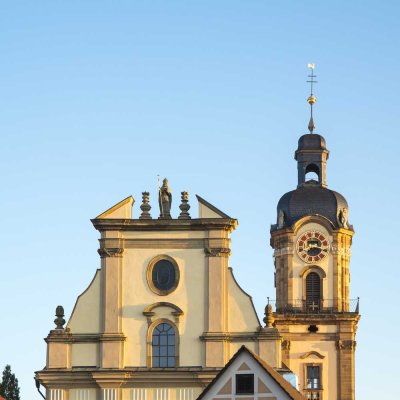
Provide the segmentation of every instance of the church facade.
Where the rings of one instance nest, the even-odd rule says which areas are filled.
[[[271,245],[274,250],[276,298],[275,310],[271,304],[266,305],[263,323],[259,321],[250,296],[240,288],[229,265],[230,234],[237,226],[237,221],[197,195],[199,214],[194,218],[188,204],[188,192],[182,192],[179,218],[171,218],[172,195],[165,179],[159,193],[159,214],[153,217],[147,192],[142,193],[142,203],[136,216],[132,197],[128,197],[91,221],[99,233],[99,253],[101,264],[88,288],[80,295],[66,325],[62,307],[57,308],[56,326],[47,337],[47,353],[46,368],[35,373],[37,381],[45,387],[47,400],[191,400],[209,396],[218,385],[217,378],[230,361],[245,349],[255,357],[246,364],[253,363],[260,377],[265,375],[277,389],[260,392],[254,382],[255,372],[233,374],[230,396],[216,393],[212,398],[224,400],[277,399],[354,400],[354,360],[356,327],[359,319],[358,307],[349,298],[349,267],[351,243],[354,231],[348,220],[348,204],[342,195],[326,188],[326,162],[329,154],[322,136],[310,132],[300,138],[295,157],[298,164],[298,188],[282,196],[277,208],[277,223],[271,226]],[[275,376],[275,372],[292,383],[294,389],[287,389]],[[316,179],[307,179],[311,173]]]

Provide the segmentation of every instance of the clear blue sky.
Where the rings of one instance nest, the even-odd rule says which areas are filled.
[[[331,153],[327,173],[329,187],[345,195],[350,205],[349,219],[356,229],[351,266],[352,298],[360,296],[362,318],[357,336],[356,380],[357,398],[365,400],[380,398],[384,390],[386,400],[398,399],[399,320],[397,302],[399,275],[399,93],[400,3],[393,1],[200,1],[3,1],[0,5],[0,85],[1,257],[2,279],[0,300],[1,314],[0,369],[9,362],[20,381],[23,400],[38,399],[32,372],[45,366],[45,337],[53,325],[55,307],[61,303],[69,316],[77,296],[86,288],[99,264],[97,234],[89,220],[131,193],[136,199],[136,214],[142,190],[150,190],[156,208],[156,175],[168,176],[175,200],[175,216],[181,189],[191,192],[192,212],[196,212],[195,192],[238,219],[240,224],[233,236],[231,265],[239,282],[253,297],[260,317],[268,295],[274,298],[272,252],[269,246],[269,225],[275,222],[276,203],[282,194],[296,186],[296,162],[292,159],[299,135],[305,133],[309,117],[306,63],[315,62],[317,77],[315,119],[318,133],[324,135]]]

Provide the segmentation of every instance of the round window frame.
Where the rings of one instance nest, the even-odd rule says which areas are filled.
[[[147,283],[151,291],[160,296],[165,296],[175,291],[178,286],[180,279],[180,271],[177,262],[171,257],[167,255],[160,255],[155,257],[149,262],[146,273]],[[175,280],[172,287],[167,290],[162,290],[156,287],[153,282],[153,270],[155,266],[158,262],[164,260],[169,261],[173,265],[175,274]]]

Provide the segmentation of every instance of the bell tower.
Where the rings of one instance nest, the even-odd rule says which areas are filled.
[[[359,315],[358,300],[350,300],[350,251],[354,229],[348,222],[348,203],[342,195],[327,188],[326,173],[326,164],[329,154],[325,140],[322,136],[314,133],[315,129],[312,112],[316,99],[311,89],[311,94],[308,100],[311,107],[311,115],[308,133],[300,137],[295,155],[298,172],[298,184],[296,189],[284,194],[278,202],[277,211],[277,223],[271,226],[271,245],[274,249],[276,300],[275,324],[283,337],[282,348],[283,362],[298,375],[300,389],[306,398],[314,400],[351,400],[355,399],[354,388],[354,367],[355,337]],[[310,64],[311,71],[310,78],[311,86],[315,83],[314,65]]]

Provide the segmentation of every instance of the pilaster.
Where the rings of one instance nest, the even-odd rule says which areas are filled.
[[[354,361],[355,355],[356,341],[352,340],[353,339],[343,340],[339,339],[337,342],[338,358],[338,397],[342,400],[355,400],[355,368]]]
[[[210,247],[205,249],[208,277],[208,294],[207,298],[208,304],[208,312],[206,324],[207,328],[207,332],[205,345],[206,349],[205,360],[205,367],[223,367],[227,361],[229,343],[225,338],[224,333],[227,332],[228,322],[228,315],[227,311],[228,303],[227,277],[228,265],[228,259],[230,254],[228,232],[220,230],[216,231],[209,231],[209,241]]]
[[[106,241],[100,241],[101,246],[98,252],[101,258],[102,270],[102,324],[101,349],[100,360],[102,368],[123,368],[124,352],[124,337],[122,333],[122,320],[121,316],[122,300],[122,268],[124,249],[124,244],[122,238],[117,241],[118,247],[105,247]],[[106,238],[112,238],[119,237],[119,232],[109,232],[105,231],[102,236]]]

